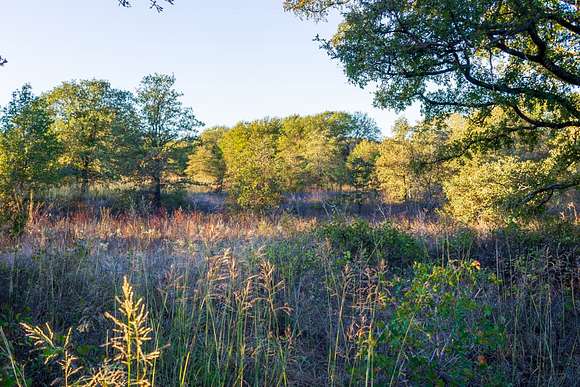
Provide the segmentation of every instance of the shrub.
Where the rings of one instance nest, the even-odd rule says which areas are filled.
[[[391,300],[397,304],[391,317],[376,324],[375,336],[365,337],[359,353],[372,354],[373,370],[373,379],[380,383],[407,381],[410,385],[500,385],[505,382],[499,369],[491,365],[497,350],[502,347],[505,339],[504,327],[493,320],[492,292],[497,279],[479,267],[479,262],[452,261],[446,266],[417,263],[413,267],[414,274],[412,278],[395,281]]]
[[[359,220],[350,224],[346,224],[341,222],[334,222],[323,226],[320,231],[321,236],[329,241],[335,251],[345,254],[345,258],[352,257],[366,259],[373,263],[377,263],[381,260],[385,260],[391,264],[402,265],[416,260],[420,260],[425,256],[425,252],[418,241],[410,235],[404,232],[399,230],[389,223],[376,226],[372,226],[367,222]]]
[[[280,129],[280,122],[276,120],[263,120],[250,123],[241,123],[225,133],[220,143],[226,167],[226,176],[225,181],[228,191],[233,197],[239,206],[246,209],[261,210],[277,206],[282,200],[281,166],[276,154],[276,143]]]
[[[496,160],[474,159],[461,168],[458,173],[444,183],[444,189],[448,202],[446,209],[455,218],[465,223],[481,222],[495,224],[505,224],[512,220],[536,211],[542,207],[536,203],[526,203],[526,196],[529,192],[531,187],[539,185],[542,178],[541,165],[531,160],[522,161],[515,157],[501,157]],[[527,206],[523,204],[532,204]]]

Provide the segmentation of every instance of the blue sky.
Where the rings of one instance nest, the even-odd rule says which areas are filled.
[[[339,63],[331,60],[312,38],[317,35],[330,37],[336,26],[336,20],[320,23],[300,20],[294,15],[283,11],[282,0],[177,0],[160,15],[148,8],[148,0],[133,0],[133,8],[119,8],[117,0],[19,0],[2,2],[2,39],[0,43],[0,55],[7,57],[9,63],[0,69],[0,105],[6,104],[12,91],[29,81],[36,93],[46,91],[65,80],[89,78],[108,79],[114,87],[134,90],[143,76],[152,72],[174,73],[177,79],[177,87],[184,93],[183,102],[192,107],[197,116],[209,126],[221,124],[231,125],[239,121],[272,116],[315,113],[327,110],[362,111],[369,113],[387,133],[398,113],[373,108],[371,91],[360,89],[348,83]],[[420,118],[418,106],[401,113],[413,121]]]

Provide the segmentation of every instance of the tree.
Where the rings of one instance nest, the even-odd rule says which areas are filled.
[[[47,94],[46,99],[49,103],[54,122],[52,128],[66,148],[60,161],[68,170],[70,175],[77,177],[81,183],[81,192],[83,196],[87,196],[90,185],[96,180],[107,180],[118,176],[124,164],[130,159],[129,154],[134,141],[135,131],[135,115],[131,93],[112,88],[108,81],[100,80],[82,80],[64,83]]]
[[[33,95],[30,85],[24,85],[21,89],[13,93],[11,102],[2,110],[0,122],[0,200],[3,210],[9,212],[3,215],[11,216],[13,221],[26,219],[25,208],[25,202],[28,197],[28,220],[33,216],[34,192],[55,183],[58,177],[58,167],[57,158],[62,148],[56,136],[51,129],[51,119],[47,110],[46,101]]]
[[[348,183],[348,171],[346,165],[348,156],[357,144],[365,139],[373,141],[378,140],[378,136],[380,131],[377,125],[368,115],[359,112],[355,113],[337,112],[326,112],[311,116],[316,125],[327,130],[334,139],[338,147],[340,157],[335,166],[333,176],[333,182],[339,185],[341,190],[343,185]]]
[[[392,134],[392,137],[396,140],[402,141],[409,138],[412,134],[412,128],[407,119],[403,117],[399,117],[395,122],[391,130]]]
[[[441,199],[441,184],[449,173],[449,166],[436,163],[431,163],[428,168],[424,167],[423,163],[434,158],[438,151],[445,143],[448,137],[447,126],[440,127],[431,123],[424,122],[412,127],[403,119],[398,119],[391,130],[395,137],[385,139],[380,146],[380,151],[376,163],[376,175],[379,183],[388,200],[395,202],[401,202],[409,200],[433,202]]]
[[[349,173],[351,186],[355,189],[356,199],[360,207],[364,199],[365,194],[375,191],[378,187],[378,183],[376,175],[376,161],[380,154],[380,147],[378,142],[366,140],[361,140],[355,147],[349,156],[347,162]]]
[[[380,154],[376,162],[376,173],[380,186],[386,197],[390,202],[399,203],[410,199],[415,196],[412,192],[416,186],[416,176],[415,172],[412,168],[412,148],[409,140],[385,139],[380,146]]]
[[[502,223],[510,219],[518,218],[522,219],[542,212],[545,203],[551,201],[555,204],[564,204],[561,199],[567,199],[566,195],[554,190],[544,190],[551,182],[565,179],[569,175],[576,173],[573,166],[568,169],[561,169],[567,162],[561,158],[566,158],[571,153],[569,149],[574,134],[566,131],[554,137],[544,135],[535,146],[521,140],[516,140],[498,150],[475,153],[469,158],[458,159],[449,164],[451,173],[444,181],[443,187],[448,202],[446,208],[451,215],[464,222],[482,221],[486,223]],[[497,111],[478,125],[460,116],[452,116],[446,123],[449,133],[449,143],[453,143],[458,138],[465,138],[466,134],[476,135],[487,127],[495,125],[505,119],[503,112]]]
[[[208,129],[201,133],[197,147],[194,152],[189,155],[186,172],[187,175],[196,183],[210,186],[214,191],[222,191],[226,169],[223,153],[220,147],[220,141],[228,129],[224,127],[216,127]]]
[[[144,77],[137,91],[137,100],[140,110],[140,133],[141,161],[139,169],[142,175],[153,181],[154,203],[158,209],[161,205],[161,191],[167,174],[171,172],[182,172],[177,161],[179,157],[178,152],[183,149],[183,141],[194,136],[196,132],[195,128],[203,125],[194,115],[191,108],[184,107],[180,99],[183,94],[175,89],[175,79],[174,75],[152,74]]]
[[[341,147],[345,159],[359,142],[363,140],[369,140],[374,141],[378,140],[380,131],[375,121],[366,114],[359,112],[354,113],[338,112],[326,112],[313,116],[326,126],[333,136],[337,138]]]
[[[521,199],[521,194],[525,195],[525,188],[531,184],[537,183],[543,180],[542,169],[532,160],[521,161],[516,157],[509,156],[505,157],[483,158],[478,157],[468,162],[455,174],[443,184],[447,199],[446,210],[455,218],[466,223],[480,222],[497,224],[505,222],[519,214],[525,207],[518,205],[517,198]]]
[[[485,118],[499,109],[505,113],[503,120],[476,133],[471,133],[447,148],[438,159],[444,160],[467,154],[475,150],[485,151],[511,145],[516,138],[531,142],[551,143],[554,138],[568,137],[567,154],[559,159],[558,169],[573,173],[551,174],[555,179],[529,191],[529,199],[539,196],[551,197],[553,192],[579,186],[580,178],[577,166],[579,153],[577,138],[580,125],[579,93],[580,71],[577,48],[580,43],[580,22],[577,4],[566,0],[485,0],[481,1],[435,0],[421,1],[371,0],[285,0],[286,9],[311,17],[324,17],[331,9],[341,9],[344,19],[335,35],[322,43],[332,57],[342,62],[351,81],[359,85],[378,84],[375,99],[377,106],[402,109],[417,101],[421,102],[427,119],[460,111],[475,120]]]
[[[278,154],[284,166],[283,180],[285,189],[291,192],[302,192],[309,188],[327,186],[336,180],[337,176],[336,172],[341,163],[338,139],[334,137],[329,125],[320,115],[302,117],[297,115],[288,117],[282,120],[282,126],[280,136],[278,140]]]
[[[283,187],[282,178],[283,169],[278,154],[277,144],[282,125],[279,119],[265,119],[247,123],[243,122],[238,124],[224,134],[221,144],[226,166],[226,185],[229,193],[233,196],[240,207],[255,210],[261,210],[271,208],[281,203]]]

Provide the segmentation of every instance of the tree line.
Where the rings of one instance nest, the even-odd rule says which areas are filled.
[[[393,136],[380,142],[367,116],[335,113],[240,123],[232,128],[212,128],[197,138],[195,128],[202,124],[182,105],[172,77],[155,74],[145,78],[135,94],[113,88],[105,81],[67,82],[37,98],[26,85],[3,110],[0,160],[3,207],[22,213],[25,206],[32,208],[34,193],[62,179],[78,181],[84,194],[94,182],[128,178],[152,184],[155,204],[159,206],[166,178],[182,175],[215,190],[225,189],[240,207],[265,208],[279,204],[285,193],[320,188],[382,193],[389,201],[435,199],[446,203],[447,210],[462,220],[493,219],[536,213],[575,194],[580,178],[578,166],[580,117],[578,92],[580,63],[575,49],[579,41],[577,6],[567,1],[502,1],[458,2],[454,0],[414,2],[383,1],[285,0],[285,9],[317,20],[338,9],[344,18],[333,38],[320,41],[331,57],[341,62],[350,81],[362,87],[376,83],[375,105],[398,110],[420,101],[426,121],[413,126],[400,121],[393,127]]]
[[[438,119],[425,120],[413,125],[403,118],[397,120],[391,129],[391,136],[380,139],[377,125],[365,115],[330,112],[309,116],[292,116],[281,119],[268,119],[240,123],[231,128],[221,127],[211,128],[201,133],[198,145],[189,157],[186,173],[191,180],[217,191],[225,189],[240,207],[257,209],[278,206],[284,199],[284,194],[318,190],[343,191],[347,199],[356,204],[380,198],[389,203],[414,202],[430,208],[441,207],[446,213],[465,223],[477,222],[500,223],[541,214],[549,207],[573,200],[573,192],[557,192],[547,197],[531,196],[537,188],[549,183],[560,171],[556,161],[569,145],[567,141],[556,145],[539,147],[517,139],[509,146],[505,145],[497,149],[472,150],[467,156],[445,159],[449,152],[464,142],[467,137],[486,130],[497,122],[505,119],[505,113],[498,111],[482,121],[468,115],[454,114]]]
[[[86,196],[91,186],[99,182],[107,182],[127,178],[151,183],[155,205],[160,206],[164,178],[174,171],[180,171],[180,158],[193,144],[197,127],[203,125],[181,101],[182,94],[175,89],[175,79],[173,75],[155,74],[144,77],[135,93],[112,87],[107,80],[85,80],[65,82],[40,96],[34,96],[30,85],[26,85],[13,93],[11,101],[3,108],[0,118],[0,195],[5,215],[21,218],[26,216],[25,206],[31,213],[34,203],[35,194],[51,186],[64,183],[74,182],[79,184],[81,196]]]
[[[241,122],[231,128],[220,127],[208,129],[201,134],[199,145],[189,157],[186,173],[193,181],[207,185],[214,190],[220,190],[224,187],[240,207],[256,209],[274,207],[280,204],[285,193],[295,193],[318,189],[329,190],[341,190],[350,185],[349,158],[355,148],[363,141],[378,141],[380,131],[375,122],[363,113],[325,112],[316,115],[302,116],[295,115],[284,118],[269,118],[248,122]]]
[[[562,195],[552,193],[548,196],[533,195],[536,190],[567,171],[560,168],[559,160],[570,151],[572,139],[537,139],[544,145],[530,144],[525,138],[515,139],[494,149],[472,149],[461,157],[446,157],[469,139],[508,119],[504,110],[497,110],[485,117],[457,113],[427,120],[411,125],[404,119],[397,120],[391,129],[392,136],[381,139],[378,125],[364,113],[326,112],[313,115],[262,119],[226,127],[209,128],[198,134],[197,128],[203,125],[194,115],[191,108],[184,106],[173,75],[154,74],[145,76],[134,93],[112,87],[109,82],[102,80],[85,80],[64,82],[48,92],[36,97],[28,84],[15,92],[0,116],[0,193],[5,217],[23,222],[32,214],[35,202],[48,187],[65,184],[77,185],[80,197],[86,197],[93,184],[127,180],[135,185],[148,187],[154,207],[160,208],[163,187],[178,182],[186,182],[207,187],[211,191],[225,191],[238,207],[254,210],[270,209],[280,205],[288,194],[319,190],[346,192],[345,196],[358,204],[380,196],[390,203],[412,201],[432,206],[444,204],[448,213],[463,221],[504,221],[508,218],[536,212],[561,199]]]

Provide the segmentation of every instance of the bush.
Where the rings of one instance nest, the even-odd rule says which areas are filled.
[[[395,281],[391,299],[396,305],[391,317],[377,323],[376,335],[365,338],[359,352],[372,357],[374,378],[379,384],[403,380],[412,385],[501,385],[505,382],[499,369],[491,366],[492,360],[505,341],[505,328],[494,321],[493,299],[496,280],[494,276],[479,268],[479,262],[453,261],[446,266],[416,263],[414,267],[414,278]]]
[[[228,192],[241,208],[253,210],[262,210],[275,207],[281,203],[282,199],[281,166],[276,154],[276,142],[279,135],[280,127],[280,120],[263,120],[250,123],[240,123],[225,133],[220,142],[220,146],[223,153],[226,170],[225,182]]]
[[[367,222],[359,220],[350,224],[346,224],[341,222],[334,222],[323,226],[320,231],[321,236],[329,241],[335,251],[345,254],[345,258],[354,257],[368,260],[372,263],[376,263],[384,259],[389,263],[401,266],[416,260],[420,260],[425,257],[425,252],[420,243],[412,236],[397,229],[389,223],[385,223],[377,226],[372,226]]]
[[[446,209],[453,217],[467,224],[475,222],[480,222],[492,224],[505,224],[514,219],[537,212],[540,206],[526,205],[526,196],[530,190],[529,188],[540,184],[541,176],[540,165],[532,161],[521,161],[514,157],[503,157],[493,161],[477,159],[468,163],[460,169],[458,173],[444,183],[444,190],[448,201]]]

